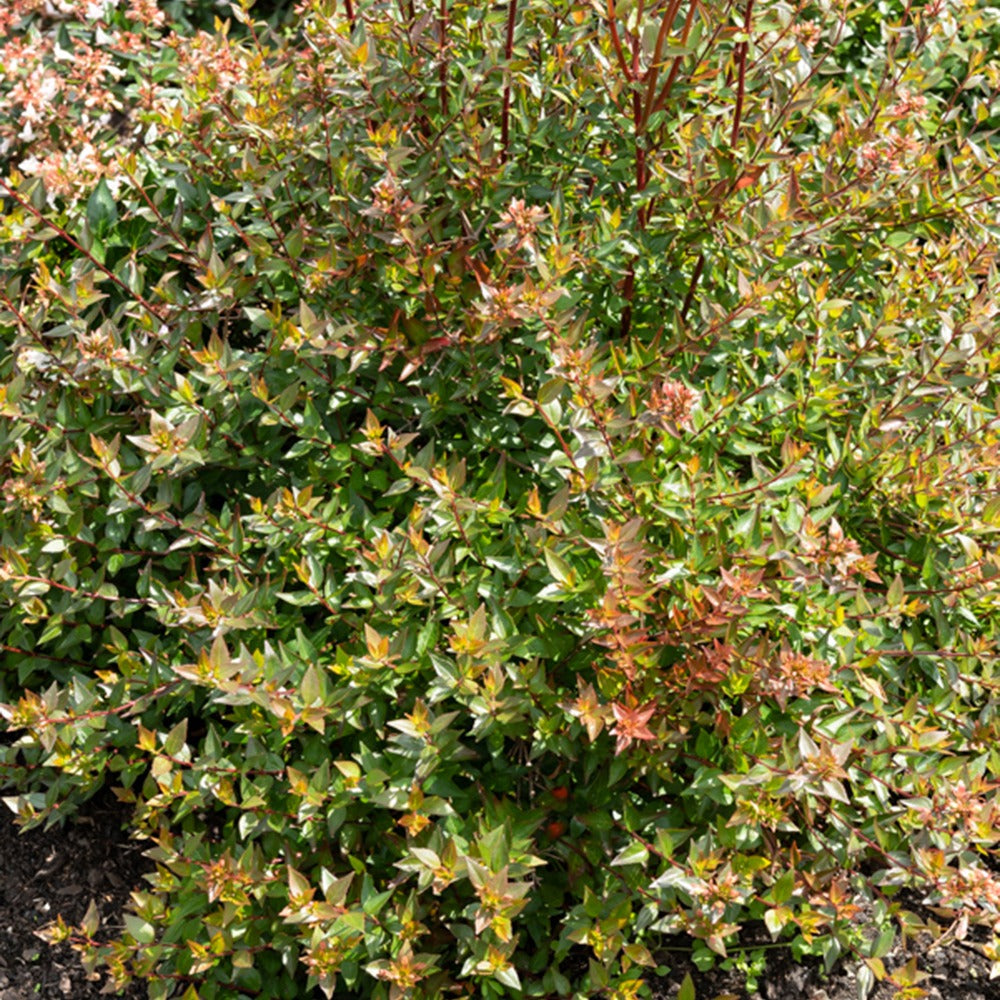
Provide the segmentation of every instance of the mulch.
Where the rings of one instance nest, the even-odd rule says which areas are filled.
[[[123,811],[114,800],[101,794],[85,806],[74,820],[64,826],[20,832],[7,805],[0,806],[0,1000],[88,1000],[102,996],[103,974],[89,980],[77,954],[66,944],[51,946],[35,933],[61,915],[68,924],[80,923],[92,899],[101,915],[101,933],[111,936],[122,927],[122,915],[132,890],[143,887],[142,875],[152,868],[139,843],[130,843],[123,832]],[[147,996],[146,984],[135,983],[121,996],[139,999]]]

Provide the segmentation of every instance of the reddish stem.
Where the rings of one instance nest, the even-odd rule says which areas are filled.
[[[666,81],[651,109],[647,114],[647,118],[653,112],[661,110],[669,97],[679,72],[683,56],[677,55],[673,60],[670,72]],[[681,44],[686,45],[689,38],[696,6],[696,0],[692,0],[689,7],[681,37]]]
[[[439,27],[440,62],[438,71],[439,75],[440,109],[443,117],[447,117],[448,111],[448,66],[446,56],[448,20],[447,0],[440,0],[438,23]]]
[[[748,38],[739,43],[737,59],[738,63],[738,77],[736,101],[731,141],[731,145],[735,147],[738,140],[745,93],[746,64],[749,44]],[[751,31],[754,0],[747,0],[744,22],[744,33],[747,37]]]
[[[624,338],[628,337],[631,329],[632,313],[632,302],[634,295],[635,273],[634,263],[630,263],[623,287],[623,296],[626,302],[622,312],[620,331],[620,336]]]
[[[681,308],[680,317],[683,322],[686,318],[687,312],[692,304],[695,294],[704,266],[704,255],[702,252],[697,259],[688,290]]]
[[[672,0],[661,21],[652,59],[647,75],[646,96],[642,119],[645,128],[651,114],[656,96],[656,89],[659,75],[663,49],[670,30],[680,8],[681,0]],[[694,8],[694,0],[692,0],[689,13],[689,17]],[[679,62],[674,58],[674,67]]]
[[[628,64],[625,57],[617,26],[617,18],[615,0],[608,0],[608,17],[611,39],[618,63],[626,80],[631,81],[632,77]]]
[[[505,53],[505,59],[508,65],[508,76],[504,89],[501,128],[501,161],[506,163],[509,153],[509,124],[511,97],[511,85],[509,75],[509,64],[513,57],[514,39],[517,9],[517,0],[508,0],[508,14],[506,30]]]

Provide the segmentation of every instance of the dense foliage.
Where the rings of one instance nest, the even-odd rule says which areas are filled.
[[[116,983],[146,979],[150,997],[448,996],[643,996],[643,975],[687,942],[697,962],[759,967],[740,930],[763,922],[778,948],[859,962],[862,991],[890,974],[882,961],[896,936],[920,929],[900,890],[912,888],[940,914],[937,934],[993,928],[989,955],[1000,962],[996,663],[1000,600],[996,311],[996,10],[972,0],[864,3],[512,0],[499,4],[306,0],[261,20],[246,6],[211,24],[215,4],[12,0],[0,13],[0,480],[5,504],[0,553],[0,776],[24,826],[61,821],[105,785],[127,805],[157,867],[120,928],[52,925]],[[905,997],[920,996],[917,968],[891,973]]]

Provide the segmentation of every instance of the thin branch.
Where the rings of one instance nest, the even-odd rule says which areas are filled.
[[[731,140],[731,144],[734,148],[738,141],[745,94],[746,65],[749,47],[749,35],[751,30],[753,9],[755,0],[747,0],[744,22],[744,33],[747,37],[738,44],[738,79],[736,101]]]
[[[617,26],[617,16],[615,0],[608,0],[608,14],[607,14],[612,45],[621,70],[626,80],[631,81],[632,79],[631,72],[625,57],[623,48]]]
[[[695,266],[686,296],[682,305],[680,313],[680,318],[682,322],[686,319],[687,314],[693,302],[697,287],[703,271],[705,260],[704,253],[700,253]]]
[[[501,161],[506,163],[509,153],[509,123],[511,99],[511,86],[509,65],[513,57],[514,39],[517,11],[517,0],[508,0],[508,15],[506,29],[505,54],[507,78],[504,86],[501,128]]]

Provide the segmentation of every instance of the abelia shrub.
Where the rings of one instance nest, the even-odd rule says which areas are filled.
[[[886,8],[663,2],[593,9],[556,0],[493,7],[306,0],[276,29],[239,5],[211,31],[180,25],[168,3],[18,3],[2,17],[0,479],[6,509],[0,536],[2,783],[23,827],[62,822],[101,787],[113,788],[155,867],[110,941],[95,906],[79,926],[52,925],[114,989],[138,977],[156,998],[501,995],[637,997],[680,941],[700,966],[739,961],[755,924],[795,955],[854,960],[863,993],[883,978],[894,937],[984,928],[986,954],[1000,960],[996,843],[997,415],[993,244],[997,236],[991,9],[977,3]],[[927,928],[907,907],[908,888],[942,920]]]

